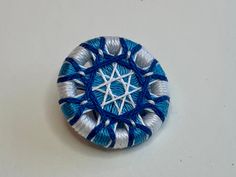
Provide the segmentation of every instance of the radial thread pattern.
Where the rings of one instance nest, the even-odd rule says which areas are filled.
[[[164,121],[167,114],[169,103],[169,98],[167,88],[167,79],[158,61],[151,56],[141,45],[127,39],[114,37],[101,37],[93,39],[81,44],[66,58],[59,73],[58,84],[60,95],[59,103],[64,114],[70,125],[80,134],[87,139],[94,143],[104,147],[115,148],[124,148],[133,146],[142,143],[151,136],[154,130],[159,128]]]

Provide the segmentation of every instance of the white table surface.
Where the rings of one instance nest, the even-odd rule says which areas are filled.
[[[235,93],[236,85],[235,81],[236,71],[236,0],[112,0],[72,0],[37,0],[0,0],[0,114],[0,177],[7,177],[110,177],[236,177],[236,138]],[[171,104],[168,120],[162,130],[143,145],[128,150],[118,151],[105,151],[89,145],[76,135],[67,125],[57,103],[58,97],[56,85],[57,74],[64,59],[75,46],[86,40],[101,35],[111,35],[127,37],[142,44],[153,54],[158,58],[167,73],[170,82]]]

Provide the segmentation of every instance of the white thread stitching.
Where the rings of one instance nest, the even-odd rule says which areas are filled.
[[[100,107],[104,108],[104,106],[113,102],[114,102],[115,105],[118,111],[118,115],[120,115],[122,112],[124,105],[125,102],[131,104],[134,108],[136,105],[133,100],[131,94],[140,90],[141,90],[141,87],[137,87],[131,84],[131,78],[134,73],[132,70],[128,73],[123,75],[120,75],[119,71],[117,69],[117,63],[114,63],[112,64],[113,68],[111,75],[112,76],[109,76],[103,73],[102,69],[99,69],[99,70],[98,74],[103,78],[104,82],[104,83],[101,84],[92,88],[93,91],[98,91],[105,94],[102,102]],[[110,88],[112,82],[113,82],[116,81],[120,82],[123,86],[125,90],[125,93],[122,95],[118,96],[114,94]],[[120,108],[118,105],[116,101],[116,100],[120,100],[118,99],[122,99],[122,102]],[[99,89],[104,86],[106,86],[106,91]],[[124,77],[128,77],[128,82],[126,83],[123,78],[126,78]],[[108,101],[106,101],[108,96],[111,96],[112,99]],[[131,91],[129,91],[129,87],[131,87],[134,89]],[[114,78],[115,73],[116,73],[118,77]],[[127,96],[129,99],[128,101],[126,98]]]

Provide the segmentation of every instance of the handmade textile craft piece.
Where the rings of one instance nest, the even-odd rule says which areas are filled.
[[[139,44],[127,39],[116,37],[101,37],[89,40],[75,48],[65,60],[61,68],[57,82],[60,96],[59,103],[66,119],[71,126],[82,136],[93,143],[108,148],[120,149],[134,146],[142,143],[150,137],[153,133],[159,129],[164,121],[168,111],[169,102],[167,78],[158,61]]]

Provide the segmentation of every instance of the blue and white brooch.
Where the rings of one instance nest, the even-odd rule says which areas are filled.
[[[159,129],[164,121],[167,114],[169,105],[168,86],[167,78],[158,61],[139,44],[127,39],[118,37],[101,37],[89,40],[81,44],[73,50],[65,60],[61,68],[57,82],[59,90],[60,98],[59,103],[66,119],[71,126],[82,136],[93,143],[108,148],[120,149],[134,146],[142,143],[150,137],[153,133]]]

